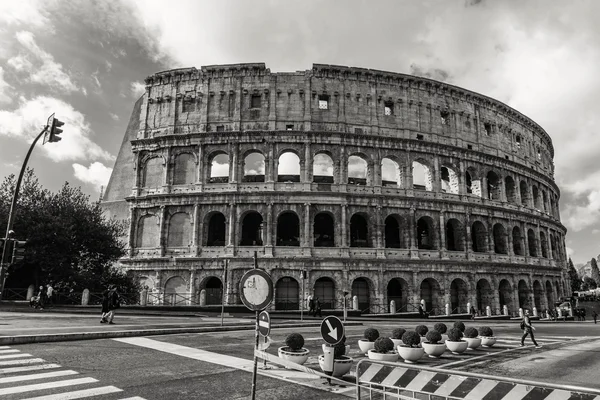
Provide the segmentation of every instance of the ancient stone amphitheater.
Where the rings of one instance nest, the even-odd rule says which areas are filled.
[[[136,104],[102,204],[109,216],[129,220],[129,254],[119,262],[124,268],[134,271],[149,289],[149,303],[176,304],[239,304],[238,284],[242,274],[252,267],[256,251],[258,266],[270,273],[275,284],[274,309],[298,309],[303,292],[319,297],[325,309],[341,307],[345,292],[357,298],[360,311],[375,313],[389,312],[392,299],[397,312],[414,312],[423,300],[431,314],[465,313],[469,303],[480,312],[516,314],[519,307],[544,310],[569,292],[565,268],[565,227],[561,224],[558,210],[559,190],[553,179],[553,146],[549,135],[532,120],[497,100],[445,83],[409,75],[367,69],[315,64],[311,70],[274,74],[261,63],[178,69],[158,73],[146,79],[146,91]]]

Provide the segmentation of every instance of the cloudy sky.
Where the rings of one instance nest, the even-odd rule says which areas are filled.
[[[561,217],[569,232],[566,243],[575,262],[584,262],[600,253],[600,162],[597,155],[600,149],[598,94],[600,90],[600,29],[596,20],[600,12],[600,1],[511,0],[365,1],[334,0],[266,1],[179,1],[130,0],[92,1],[21,0],[0,2],[0,161],[2,176],[16,173],[31,141],[53,111],[66,123],[61,143],[38,146],[30,162],[44,186],[56,190],[65,180],[80,186],[95,199],[102,185],[106,184],[136,98],[143,92],[143,79],[154,72],[177,67],[246,62],[265,62],[273,72],[310,69],[313,63],[340,64],[428,76],[479,92],[505,102],[538,122],[552,137],[555,148],[556,179],[561,190]]]

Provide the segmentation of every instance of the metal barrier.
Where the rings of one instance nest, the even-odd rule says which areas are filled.
[[[2,300],[14,301],[17,300],[27,300],[27,296],[28,288],[5,288],[3,293],[2,291]]]
[[[373,393],[382,394],[384,399],[388,396],[392,398],[417,398],[425,400],[457,400],[467,398],[473,399],[516,400],[526,399],[530,400],[545,399],[559,400],[578,399],[594,399],[600,395],[600,389],[585,388],[581,387],[538,382],[494,376],[413,365],[408,366],[395,363],[364,359],[359,361],[356,367],[356,391],[357,399],[361,400],[361,389],[368,390],[370,400]]]

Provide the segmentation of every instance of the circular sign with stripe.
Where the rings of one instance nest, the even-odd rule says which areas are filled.
[[[266,311],[262,311],[259,315],[259,323],[258,321],[259,326],[258,328],[261,335],[266,337],[270,334],[271,326],[269,313]]]
[[[274,292],[273,282],[269,274],[262,270],[258,269],[252,269],[243,276],[240,282],[240,296],[244,305],[251,310],[256,311],[264,310],[272,301]]]

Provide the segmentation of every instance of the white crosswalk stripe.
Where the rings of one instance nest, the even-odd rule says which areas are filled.
[[[79,373],[71,370],[65,370],[63,371],[56,371],[44,373],[24,375],[0,378],[0,384],[5,383],[18,382],[32,380],[50,378],[54,377],[70,375],[75,375]]]
[[[0,360],[7,359],[22,358],[31,357],[31,354],[23,353],[15,353],[17,354],[0,355]]]
[[[25,372],[39,370],[49,369],[60,368],[61,366],[57,364],[41,364],[37,365],[34,365],[18,367],[4,368],[0,368],[0,374],[7,374],[19,372]]]
[[[9,394],[22,393],[30,391],[35,391],[39,390],[56,388],[77,385],[89,383],[94,383],[98,382],[96,379],[87,377],[89,378],[81,378],[58,381],[45,383],[19,386],[0,389],[0,395],[5,395]]]
[[[117,393],[123,390],[113,386],[106,386],[97,388],[74,391],[63,393],[41,396],[24,399],[25,400],[69,400],[86,398],[95,396],[99,396],[105,394]],[[142,400],[146,399],[140,398]]]
[[[19,353],[19,350],[13,349],[6,349],[4,350],[0,350],[0,354],[17,353]]]

